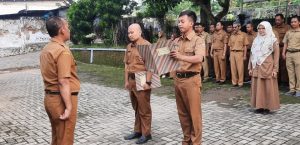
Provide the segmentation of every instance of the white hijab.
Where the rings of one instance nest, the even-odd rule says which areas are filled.
[[[257,64],[258,65],[261,65],[269,55],[273,53],[273,45],[277,40],[274,33],[273,32],[272,27],[270,23],[266,21],[264,21],[260,23],[257,28],[261,25],[265,27],[265,35],[263,36],[258,33],[257,37],[254,40],[253,44],[251,48],[251,52],[252,56],[251,59],[252,67],[255,68]]]

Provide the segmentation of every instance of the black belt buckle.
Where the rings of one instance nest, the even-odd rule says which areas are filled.
[[[179,78],[189,78],[194,76],[199,73],[195,72],[190,72],[182,73],[176,72],[176,76]]]

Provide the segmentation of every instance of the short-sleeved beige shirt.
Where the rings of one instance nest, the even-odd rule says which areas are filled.
[[[45,89],[45,90],[58,91],[59,91],[59,81],[57,80],[64,78],[69,78],[70,82],[71,93],[72,92],[79,92],[80,88],[80,82],[77,73],[76,63],[72,54],[69,48],[69,47],[62,43],[61,43],[55,39],[51,39],[51,43],[50,41],[43,49],[40,54],[40,65],[41,73],[43,78]]]
[[[300,28],[296,29],[290,29],[286,34],[283,40],[283,43],[288,44],[288,48],[286,49],[300,49]]]

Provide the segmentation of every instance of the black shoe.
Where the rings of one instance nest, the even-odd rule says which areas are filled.
[[[143,144],[147,142],[148,142],[148,140],[152,139],[152,136],[150,135],[146,136],[142,135],[138,140],[136,143],[137,144]]]
[[[225,84],[224,80],[223,82],[221,81],[220,80],[219,85],[221,85]]]
[[[137,132],[133,132],[133,133],[128,135],[123,138],[126,140],[130,140],[141,137],[142,135],[142,134]]]
[[[268,109],[264,109],[263,114],[266,115],[270,114],[270,110]]]
[[[253,112],[256,113],[260,114],[264,113],[264,109],[260,108],[261,109],[257,109]]]

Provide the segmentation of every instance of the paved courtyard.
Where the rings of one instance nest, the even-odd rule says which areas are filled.
[[[31,67],[38,66],[38,52],[24,55],[0,58],[0,145],[30,145],[32,144],[45,145],[49,144],[50,138],[50,124],[43,105],[43,86],[39,69]],[[238,107],[223,107],[214,102],[202,102],[203,120],[203,145],[300,145],[300,105],[282,105],[279,111],[270,115],[259,115],[248,111],[249,108],[245,105]],[[129,99],[127,91],[117,88],[111,88],[94,84],[83,82],[81,91],[79,97],[78,121],[76,126],[75,145],[125,145],[134,144],[135,141],[127,141],[123,140],[123,136],[132,130],[134,115]],[[153,123],[152,130],[153,140],[147,143],[149,145],[172,145],[179,144],[182,137],[181,130],[176,109],[175,100],[164,96],[156,96],[152,95],[151,101],[153,116]],[[13,68],[30,68],[28,69],[15,71],[8,71]]]

